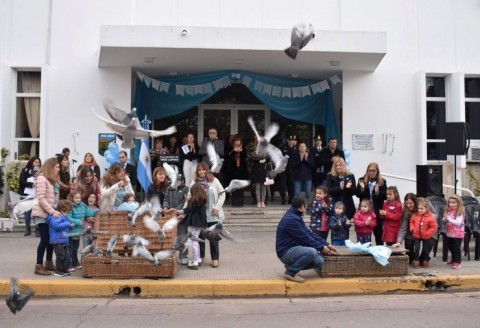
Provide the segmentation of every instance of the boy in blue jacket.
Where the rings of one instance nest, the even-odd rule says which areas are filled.
[[[48,215],[47,222],[49,226],[50,244],[53,246],[56,257],[56,269],[53,276],[59,277],[63,277],[70,274],[68,271],[68,262],[70,257],[69,246],[69,229],[74,226],[68,221],[67,214],[72,210],[72,203],[67,200],[60,200],[57,206],[57,211],[62,214],[57,218],[51,215]]]

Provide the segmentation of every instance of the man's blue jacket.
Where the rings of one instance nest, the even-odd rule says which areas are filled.
[[[276,252],[279,259],[291,248],[295,246],[302,246],[315,248],[319,251],[322,251],[324,246],[329,244],[325,240],[308,229],[303,220],[302,213],[295,208],[291,207],[285,214],[278,225],[276,235]]]

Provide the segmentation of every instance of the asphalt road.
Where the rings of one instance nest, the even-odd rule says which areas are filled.
[[[33,298],[20,313],[13,315],[5,305],[0,308],[1,327],[76,327],[80,328],[159,327],[250,327],[274,328],[285,327],[366,327],[371,328],[382,327],[451,327],[460,326],[464,328],[477,327],[480,319],[480,292],[462,293],[435,293],[392,295],[328,297],[314,298],[232,299],[166,299],[124,298]]]

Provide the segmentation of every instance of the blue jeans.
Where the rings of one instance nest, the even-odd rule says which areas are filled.
[[[322,256],[318,254],[318,252],[315,248],[300,246],[296,246],[291,248],[280,258],[281,262],[285,264],[286,269],[285,273],[294,276],[300,271],[303,270],[320,268],[324,265],[324,260]]]
[[[307,180],[303,181],[299,180],[295,180],[294,183],[294,194],[295,196],[299,196],[301,191],[303,190],[305,192],[307,200],[309,200],[311,196],[312,186],[312,180]]]

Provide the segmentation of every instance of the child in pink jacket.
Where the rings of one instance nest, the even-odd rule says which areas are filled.
[[[356,211],[353,220],[357,237],[357,241],[363,244],[371,241],[371,236],[373,229],[377,224],[376,216],[371,207],[370,200],[364,198],[360,203],[360,209]]]

